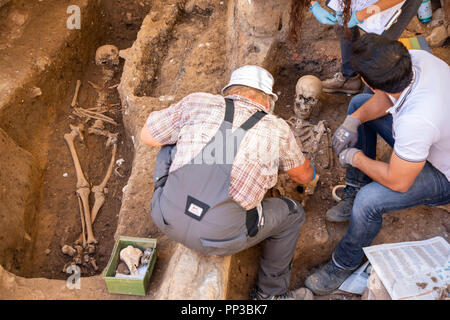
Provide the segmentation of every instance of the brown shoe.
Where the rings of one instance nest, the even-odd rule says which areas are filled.
[[[335,74],[333,78],[322,81],[323,89],[324,92],[329,93],[341,92],[350,94],[354,94],[359,93],[361,88],[362,82],[359,75],[349,78],[345,78],[341,72]]]

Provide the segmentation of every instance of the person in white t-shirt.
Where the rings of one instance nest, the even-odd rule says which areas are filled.
[[[362,248],[370,245],[380,230],[384,213],[420,205],[436,206],[450,203],[450,87],[450,68],[448,64],[429,53],[421,50],[408,50],[399,42],[374,34],[366,34],[353,45],[352,61],[354,68],[361,74],[362,80],[375,94],[359,94],[351,100],[346,119],[333,135],[332,144],[342,167],[346,167],[346,185],[341,201],[327,212],[327,220],[335,222],[350,221],[347,233],[339,243],[328,263],[306,279],[305,286],[317,294],[326,294],[336,289],[360,264],[364,255]],[[376,149],[377,133],[394,149],[389,162],[376,161]]]

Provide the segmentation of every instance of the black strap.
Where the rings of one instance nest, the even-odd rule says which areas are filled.
[[[161,177],[154,183],[154,191],[160,187],[164,187],[168,178],[168,175],[165,175]]]
[[[255,113],[240,126],[243,130],[248,131],[249,130],[257,124],[267,113],[263,111],[259,111]],[[232,123],[233,123],[235,109],[233,100],[228,98],[225,98],[226,106],[224,122],[225,121]]]
[[[232,123],[233,123],[234,115],[234,110],[235,110],[234,106],[234,102],[232,99],[226,98],[225,97],[226,106],[224,122],[225,121]]]
[[[246,225],[249,238],[250,237],[255,237],[259,230],[258,226],[259,218],[258,212],[256,207],[246,212]]]
[[[246,131],[247,131],[251,129],[254,126],[266,115],[266,113],[262,111],[259,111],[254,114],[239,127]]]

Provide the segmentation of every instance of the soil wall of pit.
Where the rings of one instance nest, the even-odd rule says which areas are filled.
[[[0,66],[1,95],[0,112],[0,131],[2,138],[0,165],[2,169],[1,175],[0,214],[1,221],[0,262],[6,269],[22,275],[28,275],[30,264],[25,262],[32,260],[32,250],[37,233],[37,216],[43,176],[47,161],[48,139],[51,124],[63,104],[71,104],[67,100],[68,93],[73,90],[73,80],[81,73],[83,62],[93,58],[89,55],[99,40],[99,25],[91,23],[99,18],[96,13],[99,9],[96,1],[70,1],[82,9],[84,21],[83,29],[74,31],[68,30],[66,26],[68,1],[47,1],[52,10],[44,10],[36,4],[31,4],[26,1],[12,1],[3,7],[1,13],[5,18],[1,25],[3,33]],[[50,31],[46,34],[39,34],[43,28]]]
[[[151,0],[144,0],[139,3],[124,1],[117,2],[93,0],[52,0],[38,3],[21,0],[13,0],[0,10],[0,99],[0,164],[2,168],[0,172],[0,262],[6,270],[26,277],[68,278],[62,271],[67,259],[61,252],[63,244],[70,244],[77,238],[81,228],[75,191],[76,179],[71,156],[63,138],[64,133],[70,132],[69,124],[76,124],[82,120],[74,116],[70,107],[77,79],[82,81],[77,105],[86,108],[95,106],[99,93],[88,83],[102,84],[102,69],[94,64],[96,47],[109,43],[123,49],[129,47],[135,39],[143,18],[151,8]],[[100,268],[106,266],[114,241],[113,236],[117,226],[117,217],[121,202],[121,191],[128,178],[133,156],[132,141],[123,128],[120,110],[115,117],[119,125],[113,129],[119,133],[118,159],[124,163],[113,176],[108,185],[110,192],[99,216],[99,222],[94,227],[102,243],[97,254]],[[104,145],[103,139],[86,135],[85,143],[75,142],[79,157],[90,183],[97,184],[103,179],[111,153]],[[66,22],[70,17],[68,7],[75,5],[80,8],[81,29],[69,29]],[[117,90],[113,88],[107,92],[107,103],[120,105]],[[119,83],[123,61],[116,69],[110,86]]]
[[[264,66],[272,72],[275,78],[275,90],[280,97],[274,113],[286,120],[292,116],[296,82],[303,75],[312,74],[322,79],[330,77],[339,70],[340,60],[339,42],[333,29],[319,24],[310,13],[305,14],[302,26],[301,39],[298,43],[289,43],[286,38],[289,21],[286,9],[290,2],[256,1],[210,1],[170,1],[156,5],[145,19],[133,47],[122,53],[126,61],[119,90],[124,108],[124,121],[131,135],[137,136],[149,113],[167,107],[189,93],[200,91],[217,94],[226,83],[232,70],[239,66],[250,63]],[[152,194],[152,173],[158,149],[149,147],[136,140],[135,146],[136,154],[128,186],[125,191],[116,237],[122,234],[150,235],[157,238],[161,248],[151,291],[152,297],[159,298],[189,299],[206,298],[247,299],[254,288],[261,246],[256,246],[230,257],[211,257],[200,255],[170,240],[158,230],[149,217],[148,212]],[[291,286],[295,288],[300,286],[315,267],[328,260],[335,247],[347,229],[348,223],[330,223],[325,220],[325,211],[335,204],[330,192],[335,185],[344,183],[344,170],[337,165],[331,168],[321,170],[321,180],[315,193],[309,200],[305,209],[307,218],[302,228],[294,258]],[[386,214],[382,231],[373,243],[381,243],[417,240],[439,235],[447,239],[450,225],[447,214],[443,209],[422,207]],[[333,133],[345,117],[350,96],[322,94],[318,108],[314,111],[310,121],[314,123],[326,119]],[[380,140],[379,158],[386,160],[391,151]],[[222,30],[225,24],[227,29],[218,35],[217,30]],[[292,192],[291,197],[295,199],[300,196]],[[193,269],[198,270],[194,275],[188,272]]]

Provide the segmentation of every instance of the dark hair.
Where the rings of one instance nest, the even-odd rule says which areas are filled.
[[[379,35],[370,33],[363,36],[354,43],[352,47],[352,63],[354,70],[362,76],[368,85],[374,89],[378,89],[390,93],[398,93],[402,91],[411,83],[413,74],[412,67],[411,57],[408,51],[404,45],[398,41],[389,39]]]

